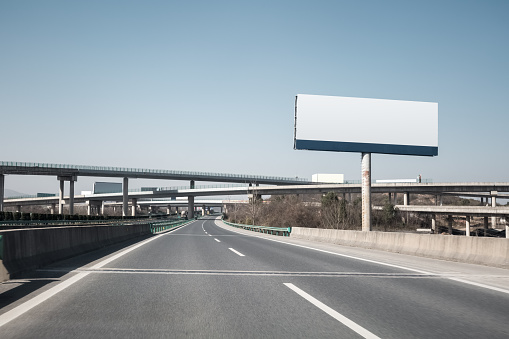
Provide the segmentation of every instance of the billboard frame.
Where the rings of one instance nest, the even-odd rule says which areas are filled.
[[[423,156],[438,156],[438,103],[396,100],[314,95],[300,94],[295,97],[294,134],[294,149],[299,150],[368,153]],[[304,108],[306,123],[316,125],[312,127],[306,125],[299,128],[298,119],[299,95],[302,99]],[[378,130],[378,123],[385,122],[385,114],[390,122],[381,127],[385,129],[392,129],[387,132],[391,137],[372,136],[373,130]],[[336,110],[350,110],[351,114],[341,116],[354,122],[354,124],[345,123],[346,128],[336,119]],[[396,136],[401,128],[397,125],[398,117],[402,122],[403,126],[411,131],[402,136]],[[317,106],[317,122],[310,118],[310,103]],[[339,138],[331,125],[338,125],[339,133],[349,134]],[[350,126],[355,126],[354,130],[360,132],[353,137]],[[416,111],[409,119],[407,111],[412,109]],[[409,123],[410,118],[418,118],[415,124]],[[376,120],[370,127],[369,119]],[[324,136],[318,134],[327,129]],[[401,139],[405,142],[395,143]],[[325,118],[329,121],[320,121]],[[303,128],[306,132],[300,132]]]
[[[386,112],[393,118],[401,115],[403,122],[409,119],[403,115],[412,105],[420,115],[426,115],[424,126],[430,132],[430,136],[417,129],[408,131],[400,140],[412,141],[407,143],[381,142],[372,142],[373,135],[365,139],[371,142],[360,141],[363,137],[353,138],[358,140],[336,140],[335,133],[329,126],[334,120],[324,124],[326,132],[326,141],[313,138],[298,138],[297,124],[298,120],[297,114],[299,94],[295,98],[294,137],[294,149],[301,150],[344,152],[352,152],[361,153],[361,172],[362,220],[362,231],[372,231],[371,216],[371,153],[402,155],[425,156],[438,156],[438,103],[404,101],[380,99],[371,99],[340,97],[329,97],[321,102],[318,98],[314,103],[322,115],[321,118],[326,118],[331,115],[331,111],[323,101],[328,101],[337,110],[342,104],[347,109],[352,107],[351,113],[371,114],[366,112],[375,107],[380,115]],[[322,131],[321,126],[314,126],[310,128],[306,127],[305,136],[315,136]],[[375,131],[380,127],[375,123],[382,118],[372,115],[376,121],[371,123],[371,130],[377,139]],[[347,139],[353,135],[350,131],[344,129]],[[366,123],[357,117],[357,119],[350,119],[360,124]],[[385,140],[398,140],[399,136],[395,138],[385,138]],[[355,109],[355,103],[359,103],[359,108]],[[308,122],[314,123],[307,115]],[[368,134],[370,128],[365,128]],[[313,95],[300,95],[310,97]],[[337,99],[336,103],[331,101]],[[415,137],[412,133],[416,133]]]

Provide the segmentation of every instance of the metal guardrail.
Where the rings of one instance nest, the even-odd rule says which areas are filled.
[[[136,218],[131,217],[123,219],[121,218],[115,219],[100,219],[78,220],[5,220],[0,221],[0,230],[34,228],[74,226],[103,225],[118,226],[140,224],[146,224],[148,220],[150,224],[187,221],[188,220],[178,220],[174,219],[162,221],[158,221],[150,222],[151,217],[138,217]]]
[[[34,228],[45,227],[68,226],[83,226],[91,224],[94,225],[106,225],[111,224],[114,220],[107,220],[101,219],[103,220],[16,220],[0,221],[0,228],[5,229],[6,227],[14,229],[19,228]],[[125,221],[129,222],[128,220]]]
[[[222,219],[223,222],[228,225],[233,227],[240,228],[251,231],[262,233],[283,236],[290,236],[291,231],[291,227],[283,228],[285,227],[276,227],[260,226],[250,225],[231,223]]]
[[[188,220],[167,221],[159,222],[155,222],[149,223],[150,229],[153,234],[157,233],[180,226],[184,224],[189,223],[196,220],[197,219],[196,217]]]

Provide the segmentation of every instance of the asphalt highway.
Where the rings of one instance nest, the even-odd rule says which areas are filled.
[[[174,338],[467,338],[509,338],[509,293],[470,284],[414,269],[317,249],[313,244],[296,245],[287,241],[285,237],[265,236],[228,227],[212,218],[195,221],[179,229],[142,240],[85,255],[49,266],[24,279],[3,284],[0,302],[0,338],[103,338],[116,337],[139,338],[157,337]]]

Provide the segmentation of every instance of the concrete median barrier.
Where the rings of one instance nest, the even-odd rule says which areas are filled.
[[[23,272],[35,269],[53,262],[77,255],[132,238],[151,235],[150,224],[137,224],[135,225],[116,225],[74,226],[31,229],[21,229],[4,231],[0,231],[0,250],[0,281],[5,281]]]
[[[509,239],[501,238],[470,237],[443,235],[390,232],[366,232],[358,231],[292,227],[291,237],[315,241],[332,243],[342,245],[367,248],[419,256],[498,267],[509,268]]]

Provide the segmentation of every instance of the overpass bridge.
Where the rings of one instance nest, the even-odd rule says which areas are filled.
[[[104,202],[122,202],[123,211],[128,211],[130,201],[131,215],[135,216],[137,207],[141,203],[148,205],[161,203],[153,203],[157,199],[162,199],[182,197],[188,197],[187,201],[188,211],[194,211],[194,197],[216,196],[249,195],[254,196],[296,194],[324,194],[330,192],[341,194],[346,199],[349,194],[361,192],[361,184],[323,184],[303,185],[267,186],[215,186],[160,188],[151,191],[112,193],[85,195],[80,195],[72,197],[49,197],[8,199],[4,201],[4,206],[50,205],[53,212],[57,203],[61,206],[65,204],[84,203],[88,206],[89,215],[92,209],[102,209]],[[442,206],[442,196],[447,195],[480,197],[482,202],[491,200],[491,207],[483,208],[480,216],[484,217],[485,226],[490,216],[492,228],[496,226],[496,217],[509,217],[509,209],[497,207],[497,198],[509,199],[509,183],[374,183],[372,187],[372,193],[387,193],[391,201],[395,206],[398,193],[403,195],[403,205],[399,206],[401,211],[416,212],[422,212],[418,210],[412,210],[413,206],[409,207],[411,203],[411,194],[428,194],[435,195],[435,206],[440,209],[433,213],[432,206],[427,206],[423,213],[432,213],[434,221],[435,214],[470,216],[473,214],[468,210],[463,211],[453,206]]]
[[[116,167],[93,166],[21,162],[10,162],[0,161],[0,211],[2,211],[4,202],[4,186],[5,175],[35,175],[56,176],[60,183],[58,209],[61,214],[63,211],[64,193],[64,185],[67,180],[70,186],[69,203],[69,213],[73,215],[74,201],[74,182],[77,181],[78,176],[99,177],[116,177],[123,178],[123,215],[127,215],[129,186],[128,185],[129,179],[134,178],[151,179],[174,180],[189,180],[192,189],[195,185],[195,181],[220,182],[276,185],[291,185],[310,184],[308,180],[300,178],[294,178],[271,176],[218,173],[169,170],[147,169]],[[193,196],[189,196],[190,203],[192,203]]]

